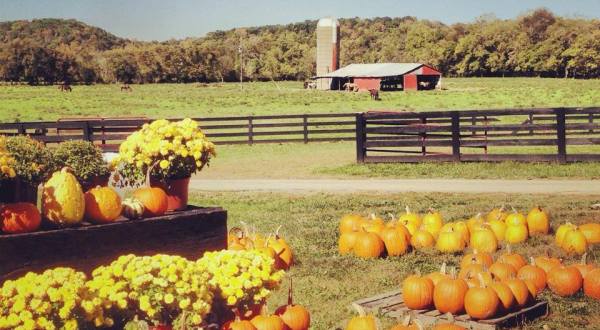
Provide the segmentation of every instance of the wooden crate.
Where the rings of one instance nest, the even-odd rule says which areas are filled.
[[[403,320],[405,316],[411,313],[427,327],[447,320],[445,315],[436,310],[411,310],[404,304],[401,290],[396,290],[359,300],[354,302],[369,312]],[[486,320],[475,321],[465,314],[454,317],[455,324],[462,326],[468,329],[479,330],[492,330],[519,325],[526,321],[528,321],[548,315],[548,303],[545,301],[537,301],[536,303],[518,311],[497,318]]]
[[[188,210],[169,213],[163,216],[138,220],[130,220],[120,219],[114,223],[98,225],[84,224],[80,227],[42,231],[24,234],[0,235],[0,283],[7,279],[14,279],[29,271],[42,271],[46,269],[61,266],[67,266],[89,273],[98,266],[109,263],[120,255],[132,253],[138,255],[168,254],[179,255],[193,260],[199,258],[206,251],[220,250],[227,247],[227,212],[221,208],[203,208],[190,206]]]

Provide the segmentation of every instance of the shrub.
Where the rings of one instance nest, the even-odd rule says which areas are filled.
[[[109,170],[107,165],[103,158],[101,150],[91,142],[78,140],[74,140],[72,141],[67,141],[60,144],[54,149],[53,154],[57,167],[61,168],[66,166],[71,168],[74,174],[80,182],[86,182],[97,176],[104,176],[109,174]]]
[[[14,136],[6,138],[6,149],[15,160],[13,167],[19,179],[24,183],[31,186],[36,186],[43,181],[57,168],[54,161],[52,154],[48,148],[42,143],[27,136]]]

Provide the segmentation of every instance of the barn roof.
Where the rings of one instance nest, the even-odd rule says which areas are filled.
[[[421,63],[371,63],[367,64],[352,64],[321,76],[315,78],[335,78],[358,77],[377,77],[400,76],[413,71],[425,65]]]

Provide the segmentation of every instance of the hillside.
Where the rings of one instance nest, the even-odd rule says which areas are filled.
[[[203,37],[163,42],[135,42],[117,37],[105,31],[74,20],[43,19],[0,23],[0,40],[7,45],[0,50],[0,80],[39,84],[65,80],[85,83],[122,81],[136,83],[239,81],[239,46],[244,50],[244,79],[256,81],[309,79],[315,72],[315,20],[291,24],[243,28],[212,32]],[[530,76],[591,78],[600,77],[600,20],[558,17],[545,9],[539,9],[516,19],[502,20],[492,17],[482,17],[473,22],[450,25],[411,17],[362,19],[358,18],[341,19],[341,65],[360,62],[425,62],[438,68],[447,76]]]

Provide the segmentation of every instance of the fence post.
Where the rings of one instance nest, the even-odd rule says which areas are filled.
[[[21,135],[25,135],[26,133],[26,129],[24,124],[20,124],[18,130],[18,134]]]
[[[556,115],[557,135],[557,161],[562,164],[567,163],[566,154],[566,123],[565,108],[559,108],[555,110]]]
[[[452,141],[452,149],[453,159],[456,163],[460,161],[460,116],[458,111],[453,111],[451,115]]]
[[[253,117],[249,117],[248,120],[248,144],[251,145],[253,144]]]
[[[366,135],[366,120],[363,113],[356,113],[356,143],[357,159],[357,163],[361,164],[364,163],[366,151],[365,149]]]
[[[83,139],[86,141],[92,142],[93,144],[92,137],[92,133],[90,129],[90,126],[88,121],[83,121],[82,124],[83,135]]]
[[[426,156],[427,154],[426,146],[425,144],[427,140],[427,133],[425,129],[425,132],[421,133],[420,132],[421,137],[421,141],[422,145],[421,146],[421,152],[422,156]],[[421,123],[424,127],[427,123],[427,119],[423,114],[421,117]]]
[[[304,143],[307,144],[308,142],[308,116],[309,115],[305,114],[303,116],[303,125]]]

